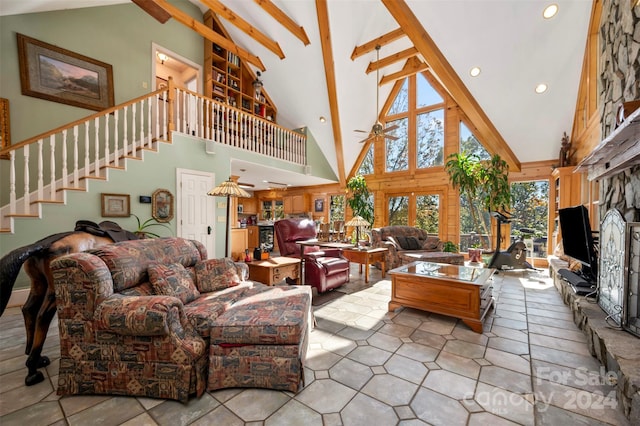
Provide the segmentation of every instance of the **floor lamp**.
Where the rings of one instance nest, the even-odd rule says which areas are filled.
[[[227,201],[226,210],[226,219],[225,256],[229,258],[229,240],[230,218],[230,197],[239,198],[251,198],[250,194],[238,186],[239,185],[230,178],[222,183],[207,193],[207,195],[212,196],[226,197]]]

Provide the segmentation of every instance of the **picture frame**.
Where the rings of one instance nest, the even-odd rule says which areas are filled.
[[[323,212],[324,210],[324,199],[316,199],[314,202],[315,212]]]
[[[111,65],[65,49],[35,39],[21,34],[17,34],[20,77],[22,94],[55,102],[98,111],[114,106],[113,73]]]
[[[11,143],[10,124],[9,100],[5,98],[0,98],[0,150],[10,147]],[[9,154],[0,154],[0,159],[9,159]]]
[[[238,204],[237,208],[237,212],[240,214],[243,214],[244,209],[243,208],[243,204]]]
[[[157,189],[152,195],[152,216],[157,222],[166,223],[170,222],[174,216],[174,201],[173,196],[169,190],[165,189]]]
[[[101,193],[101,217],[130,217],[130,194],[117,194]]]

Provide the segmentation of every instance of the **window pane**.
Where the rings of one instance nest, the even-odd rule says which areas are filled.
[[[417,120],[417,167],[422,168],[443,165],[444,157],[444,110],[441,109],[418,115]]]
[[[440,94],[436,91],[422,74],[416,74],[417,78],[417,107],[419,108],[436,104],[442,103],[444,102]]]
[[[393,103],[389,109],[386,115],[393,115],[409,111],[408,110],[408,79],[405,79],[403,85],[399,91]]]
[[[546,258],[547,254],[547,243],[549,192],[549,181],[514,182],[511,186],[512,203],[511,210],[516,221],[512,222],[511,233],[511,243],[515,242],[522,234],[525,238],[533,238],[533,243],[534,257]],[[535,231],[533,235],[521,232],[522,227],[528,229]],[[527,252],[527,256],[532,255]]]
[[[424,230],[430,234],[435,236],[439,235],[439,195],[418,195],[416,198],[416,227]]]
[[[398,197],[389,197],[389,225],[408,225],[408,196],[400,196]]]
[[[487,160],[491,159],[491,156],[463,122],[460,122],[460,151],[465,152],[469,154],[474,154],[481,160]]]
[[[398,140],[386,139],[386,171],[388,172],[408,169],[408,118],[403,118],[387,123],[387,127],[394,125],[398,125],[398,128],[386,134],[395,136]]]
[[[358,170],[357,174],[360,175],[374,174],[374,145],[376,144],[371,144],[367,153],[364,157],[362,162]]]
[[[345,208],[345,195],[334,195],[330,197],[329,221],[331,222],[344,220],[345,216],[344,210]]]

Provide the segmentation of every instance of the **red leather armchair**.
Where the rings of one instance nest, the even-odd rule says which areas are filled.
[[[304,283],[316,287],[319,293],[338,287],[349,281],[349,261],[343,257],[339,249],[322,249],[316,246],[304,246]],[[316,238],[316,227],[314,221],[307,219],[283,219],[275,222],[274,227],[280,255],[300,258],[301,246],[295,243],[299,241],[304,241]]]

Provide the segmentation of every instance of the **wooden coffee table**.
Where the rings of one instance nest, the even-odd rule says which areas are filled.
[[[388,251],[388,248],[373,248],[365,249],[347,248],[342,251],[344,257],[348,259],[349,261],[359,263],[359,273],[362,273],[363,265],[365,270],[365,283],[369,283],[369,266],[371,263],[380,262],[382,265],[382,278],[385,278],[386,260],[386,255]]]
[[[444,264],[416,261],[389,271],[392,278],[392,292],[389,304],[389,311],[393,311],[400,306],[405,306],[459,318],[475,332],[482,333],[482,321],[493,303],[491,278],[496,269],[490,268],[480,268],[461,265]]]
[[[278,256],[263,260],[258,260],[247,263],[249,270],[249,279],[255,281],[268,285],[273,285],[282,281],[288,278],[295,280],[299,283],[300,271],[300,259],[287,257]]]

